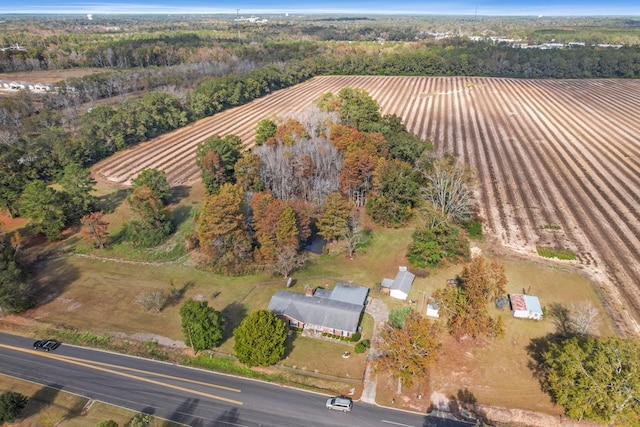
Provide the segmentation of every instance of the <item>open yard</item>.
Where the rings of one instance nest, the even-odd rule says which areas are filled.
[[[253,144],[255,126],[260,119],[283,116],[306,109],[323,93],[347,87],[363,88],[380,104],[382,113],[400,115],[410,131],[433,141],[439,151],[453,153],[477,170],[479,184],[477,194],[486,231],[497,237],[504,246],[521,253],[534,256],[537,245],[573,250],[577,256],[576,264],[597,282],[608,312],[621,334],[640,333],[640,209],[640,122],[636,119],[640,106],[640,80],[539,80],[456,77],[331,76],[314,78],[302,84],[277,92],[246,105],[223,112],[109,158],[94,167],[94,175],[103,182],[124,186],[142,169],[153,167],[164,170],[173,185],[190,185],[199,180],[199,172],[194,160],[197,143],[214,134],[240,136],[248,147]]]
[[[227,314],[234,328],[245,313],[267,306],[271,295],[285,286],[284,279],[267,275],[227,278],[173,263],[126,263],[96,259],[76,255],[44,261],[39,266],[38,284],[45,290],[43,303],[20,318],[28,333],[39,334],[50,325],[63,325],[105,336],[118,336],[139,340],[157,340],[164,345],[182,347],[184,338],[180,329],[179,303],[167,307],[159,314],[145,312],[136,301],[138,294],[151,289],[168,289],[170,278],[178,288],[185,286],[185,298],[207,299],[210,305]],[[555,414],[561,412],[543,392],[527,366],[526,347],[531,339],[541,337],[554,329],[553,321],[549,318],[539,322],[513,319],[508,311],[499,312],[506,324],[506,338],[473,345],[469,342],[457,343],[447,338],[443,340],[443,355],[420,391],[425,397],[417,399],[415,389],[397,396],[394,382],[381,375],[378,386],[378,403],[388,405],[393,397],[399,406],[425,411],[429,405],[428,397],[433,391],[446,396],[456,396],[459,390],[466,390],[481,403]],[[337,254],[314,259],[308,268],[296,274],[297,282],[291,290],[303,291],[304,286],[332,286],[337,279],[371,287],[373,297],[382,298],[391,309],[406,306],[407,303],[384,296],[374,289],[382,277],[392,277],[403,262],[411,230],[377,230],[370,244],[353,259]],[[507,291],[517,293],[524,291],[539,296],[544,307],[557,302],[569,306],[587,301],[600,308],[603,321],[600,332],[605,335],[613,333],[612,323],[608,321],[596,290],[585,275],[571,266],[540,259],[532,260],[522,256],[504,256],[490,243],[477,243],[484,255],[505,265],[508,281]],[[355,355],[352,344],[319,340],[296,336],[279,371],[303,384],[315,384],[321,387],[335,387],[335,379],[343,379],[344,388],[338,391],[359,396],[366,355]],[[417,276],[409,298],[415,301],[413,307],[423,311],[423,299],[460,272],[461,266],[452,266]],[[233,338],[227,338],[217,351],[233,354]],[[363,338],[370,338],[372,319],[365,314]],[[341,357],[344,351],[352,351],[348,360]],[[5,317],[3,324],[19,320]]]

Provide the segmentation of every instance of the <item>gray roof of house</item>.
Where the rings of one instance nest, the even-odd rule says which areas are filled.
[[[368,287],[338,286],[330,293],[320,287],[313,296],[307,296],[303,294],[287,291],[278,291],[272,296],[268,308],[278,315],[284,315],[305,323],[352,332],[356,331],[368,292]],[[343,300],[345,299],[358,300],[362,299],[362,303],[354,303]],[[351,288],[361,288],[356,290]],[[337,287],[338,291],[334,292]]]
[[[389,288],[392,290],[400,290],[406,294],[411,290],[412,284],[415,278],[415,274],[411,273],[403,267],[401,267],[396,276],[395,279],[384,278],[381,283],[381,286],[385,288]]]
[[[368,295],[369,289],[365,287],[359,286],[355,286],[341,283],[337,283],[333,290],[331,292],[329,298],[336,301],[340,301],[358,305],[364,305],[366,301]]]
[[[392,288],[394,281],[393,279],[385,278],[384,278],[381,283],[381,286],[385,288]]]

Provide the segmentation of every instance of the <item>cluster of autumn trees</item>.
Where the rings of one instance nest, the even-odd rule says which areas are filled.
[[[196,158],[207,194],[200,207],[193,236],[194,244],[217,271],[236,274],[263,266],[285,276],[304,263],[304,255],[299,249],[312,236],[312,223],[318,234],[328,242],[341,241],[351,257],[363,239],[362,215],[365,211],[376,223],[389,227],[405,226],[418,214],[422,219],[420,231],[415,236],[419,243],[427,239],[424,230],[435,228],[448,239],[443,243],[433,236],[429,237],[435,243],[426,248],[415,246],[411,260],[426,256],[440,260],[468,257],[468,244],[464,230],[460,226],[474,219],[475,209],[471,194],[472,176],[451,158],[441,159],[433,155],[431,144],[409,133],[397,116],[381,116],[376,102],[362,89],[344,88],[336,95],[329,93],[322,96],[313,109],[277,122],[267,119],[261,120],[256,129],[257,146],[242,153],[242,141],[233,135],[211,137],[197,146]]]

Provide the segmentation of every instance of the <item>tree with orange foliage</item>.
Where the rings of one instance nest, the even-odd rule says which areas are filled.
[[[253,221],[255,236],[259,246],[258,251],[260,258],[276,272],[286,276],[294,269],[304,264],[305,257],[299,251],[300,241],[308,238],[310,232],[308,228],[308,218],[301,208],[296,209],[281,200],[277,199],[270,193],[256,193],[251,202],[251,206],[253,213]]]
[[[459,340],[466,336],[474,338],[482,336],[498,337],[504,335],[504,325],[501,318],[494,319],[489,315],[488,304],[506,293],[505,287],[507,282],[504,266],[494,262],[489,263],[482,257],[477,257],[464,266],[457,286],[449,286],[437,290],[433,296],[439,303],[442,315],[447,319],[447,326],[451,335]]]
[[[252,242],[248,232],[242,207],[243,203],[243,192],[237,185],[226,183],[220,187],[218,194],[208,195],[203,199],[197,221],[197,233],[201,250],[208,258],[216,270],[227,273],[239,273],[245,270],[248,265],[252,260]]]
[[[288,118],[281,124],[277,128],[274,136],[269,138],[266,143],[268,145],[273,145],[279,142],[286,146],[290,146],[302,139],[308,139],[309,136],[303,124],[299,121],[292,118]]]
[[[84,216],[81,220],[82,230],[81,232],[87,242],[92,245],[103,249],[108,238],[108,227],[109,223],[104,220],[104,211],[97,211]]]
[[[378,162],[378,158],[374,157],[363,150],[350,152],[345,158],[340,178],[341,188],[342,193],[346,196],[357,206],[364,206],[366,203],[366,198],[373,185],[373,174]]]
[[[428,375],[428,371],[438,358],[441,346],[438,338],[439,330],[438,325],[412,309],[407,315],[404,325],[399,329],[388,323],[381,332],[379,340],[378,350],[380,354],[374,361],[376,371],[389,373],[398,379],[403,386],[410,387],[416,381],[421,381]]]

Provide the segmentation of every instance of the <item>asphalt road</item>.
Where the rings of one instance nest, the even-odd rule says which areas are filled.
[[[467,426],[469,424],[355,402],[352,411],[348,413],[327,410],[324,405],[328,396],[262,382],[140,358],[63,344],[53,352],[33,351],[33,339],[0,333],[0,373],[123,407],[194,427],[205,426],[242,426],[313,427],[330,426],[369,427],[376,426],[447,427]]]

